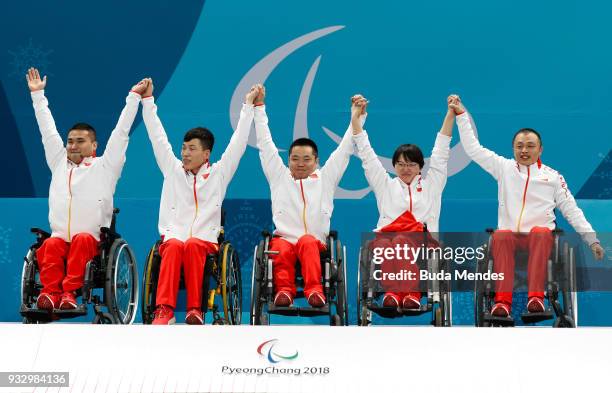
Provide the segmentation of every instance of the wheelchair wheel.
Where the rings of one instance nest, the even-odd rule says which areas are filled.
[[[96,314],[92,322],[92,324],[111,324],[122,323],[116,319],[112,314],[108,313],[103,313],[99,314]]]
[[[106,282],[104,294],[106,305],[115,322],[122,324],[130,324],[134,321],[138,305],[139,289],[137,263],[135,256],[125,240],[121,239],[116,239],[111,246],[107,263],[106,276]]]
[[[441,326],[448,327],[452,327],[452,284],[451,280],[443,280],[440,285],[440,298],[441,320]],[[442,264],[444,272],[449,272],[451,269],[450,262],[446,260],[443,260]]]
[[[228,324],[237,325],[241,324],[242,308],[242,285],[239,258],[237,253],[230,243],[223,243],[221,249],[221,288],[225,321]]]
[[[348,326],[349,322],[348,304],[346,282],[346,252],[344,247],[338,239],[336,245],[337,272],[336,275],[336,312],[339,319],[339,324],[333,322],[332,326]]]
[[[35,258],[35,250],[29,249],[27,254],[24,258],[24,262],[22,270],[20,294],[21,294],[21,304],[29,308],[33,307],[36,301],[39,291],[36,285],[36,276],[37,272]]]
[[[143,291],[141,312],[143,324],[152,324],[155,309],[157,284],[161,259],[160,260],[159,252],[160,240],[153,245],[149,251],[144,268],[142,281],[143,283]]]
[[[475,325],[477,327],[487,327],[488,323],[484,319],[485,313],[489,311],[491,306],[490,301],[490,296],[488,284],[482,280],[475,280],[474,301]],[[489,258],[488,253],[489,247],[486,246],[485,259],[477,259],[476,269],[477,273],[484,273],[489,269],[489,265],[492,265],[492,260]]]
[[[371,312],[367,307],[367,286],[364,281],[368,279],[367,274],[362,275],[362,265],[365,266],[365,262],[369,260],[368,243],[366,243],[364,247],[360,247],[358,264],[357,269],[357,322],[358,326],[369,326],[371,323]]]
[[[558,316],[555,320],[553,327],[575,328],[578,323],[577,306],[577,298],[575,276],[575,257],[574,250],[567,242],[563,242],[560,262],[563,274],[564,285],[562,287],[563,315]]]
[[[250,321],[251,325],[269,325],[270,322],[267,313],[267,301],[265,293],[265,272],[264,249],[264,241],[261,241],[258,246],[255,247],[253,262],[251,288],[251,319]]]

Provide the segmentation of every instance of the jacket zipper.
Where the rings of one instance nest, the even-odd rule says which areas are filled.
[[[520,227],[522,218],[523,215],[526,202],[526,195],[528,187],[530,176],[530,167],[528,166],[527,168],[528,174],[524,189],[521,211],[518,219],[517,228],[517,233],[521,232],[520,231]]]
[[[189,237],[193,237],[192,236],[193,227],[197,218],[199,209],[198,204],[198,200],[197,196],[196,185],[197,175],[194,175],[193,190],[194,199],[195,203],[195,212],[193,221],[190,229],[190,233]]]
[[[68,215],[68,219],[67,234],[68,242],[71,242],[71,232],[70,234],[71,228],[71,210],[72,200],[71,181],[72,175],[74,168],[73,166],[70,171],[69,176],[68,183],[69,181],[68,187],[69,185],[69,198]]]
[[[412,201],[411,186],[412,185],[408,184],[409,195],[410,203],[409,208],[409,210],[412,214]]]
[[[303,202],[303,210],[302,215],[304,227],[304,230],[305,234],[309,234],[308,233],[306,218],[306,203],[305,196],[304,192],[302,179],[300,179],[300,184],[301,194]]]

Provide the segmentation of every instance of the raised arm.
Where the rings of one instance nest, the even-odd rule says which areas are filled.
[[[26,78],[31,94],[35,115],[41,135],[47,163],[51,171],[63,160],[67,160],[66,149],[57,129],[53,118],[48,106],[48,101],[44,94],[44,88],[46,87],[47,77],[41,78],[39,72],[36,68],[29,68]]]
[[[149,138],[151,142],[157,163],[164,176],[176,166],[182,165],[180,160],[177,159],[173,152],[162,124],[157,114],[157,107],[154,101],[153,92],[153,82],[149,78],[147,88],[143,96],[143,109],[142,113]]]
[[[241,158],[245,151],[248,143],[248,138],[254,115],[254,109],[253,104],[256,97],[258,96],[261,85],[254,85],[245,96],[245,103],[242,107],[239,120],[235,131],[232,136],[228,145],[217,164],[222,174],[223,182],[227,187],[237,168]]]
[[[433,192],[441,193],[446,185],[448,171],[447,168],[450,155],[450,145],[455,118],[455,114],[454,110],[450,105],[453,101],[453,96],[447,97],[447,111],[441,128],[436,138],[429,163],[429,167],[426,179],[433,188]]]
[[[555,200],[556,206],[569,223],[590,247],[595,258],[600,261],[603,257],[604,251],[600,244],[592,227],[585,217],[583,212],[578,206],[566,183],[565,179],[560,174],[555,185]]]
[[[108,140],[102,159],[102,165],[110,169],[118,178],[120,174],[126,159],[126,152],[129,140],[129,134],[135,118],[141,98],[147,88],[148,80],[144,79],[132,87],[126,98],[126,104],[121,113],[118,121]]]
[[[336,187],[339,183],[348,165],[350,158],[354,151],[353,144],[353,136],[355,132],[355,127],[359,130],[363,131],[363,125],[365,121],[366,114],[367,101],[362,95],[356,95],[351,98],[351,121],[338,147],[334,150],[321,169],[322,178],[330,182],[332,186]]]
[[[455,97],[449,105],[455,111],[457,123],[462,144],[464,149],[468,156],[496,179],[499,179],[504,164],[509,160],[481,146],[475,135],[476,128],[471,117],[461,102],[459,96],[451,96]]]
[[[369,184],[377,197],[383,195],[386,185],[391,179],[389,175],[378,158],[369,141],[367,133],[363,128],[367,114],[367,106],[368,102],[362,95],[356,95],[351,98],[352,103],[351,110],[351,125],[353,136],[353,140],[356,146],[356,150],[358,157],[362,160],[362,164],[366,178]]]
[[[259,150],[260,159],[264,173],[270,183],[281,176],[289,170],[284,164],[273,141],[268,124],[268,118],[265,109],[265,87],[261,87],[260,93],[255,102],[254,116],[255,122],[255,127],[257,139],[257,146]]]

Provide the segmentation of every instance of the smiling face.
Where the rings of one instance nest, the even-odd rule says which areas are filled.
[[[198,138],[195,138],[184,142],[182,146],[181,154],[184,170],[189,171],[196,173],[205,162],[208,162],[211,153],[210,149],[204,149],[201,142]]]
[[[91,132],[87,130],[75,129],[69,131],[66,148],[67,152],[67,158],[71,161],[78,165],[82,162],[84,158],[93,156],[97,147],[97,143],[93,137]]]
[[[396,176],[400,178],[405,184],[410,184],[414,178],[416,176],[420,173],[421,169],[418,163],[410,161],[404,157],[402,157],[395,163],[394,167]]]
[[[318,163],[318,158],[315,154],[311,146],[298,145],[291,148],[289,158],[289,167],[292,177],[297,180],[306,178],[312,174],[316,170]]]
[[[410,184],[416,176],[420,174],[423,166],[424,166],[424,158],[422,152],[418,146],[413,144],[403,144],[396,149],[393,155],[392,162],[396,176],[400,178],[405,184]]]
[[[540,139],[536,133],[529,131],[519,132],[515,137],[513,143],[514,157],[517,162],[522,165],[528,166],[537,162],[541,155],[543,150]]]

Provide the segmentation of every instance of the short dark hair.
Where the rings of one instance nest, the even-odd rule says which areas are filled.
[[[208,149],[212,152],[214,144],[214,136],[210,130],[204,127],[195,127],[188,131],[185,135],[183,141],[188,142],[194,139],[198,139],[201,145],[204,150]]]
[[[542,140],[541,136],[535,129],[529,128],[522,128],[516,132],[513,138],[512,142],[513,144],[515,140],[518,135],[524,133],[531,133],[535,134],[538,139],[541,147],[542,145]]]
[[[94,143],[97,139],[96,132],[94,128],[94,127],[87,123],[81,122],[75,124],[70,128],[69,133],[73,130],[83,130],[88,131],[89,135]]]
[[[308,138],[299,138],[295,140],[294,140],[289,149],[289,155],[291,155],[292,149],[297,146],[308,146],[312,148],[315,158],[318,157],[318,149],[316,143],[312,140]]]
[[[401,144],[395,151],[392,158],[392,164],[394,167],[401,157],[412,162],[418,163],[419,167],[422,169],[424,165],[424,158],[423,154],[421,150],[417,145],[411,144]]]

